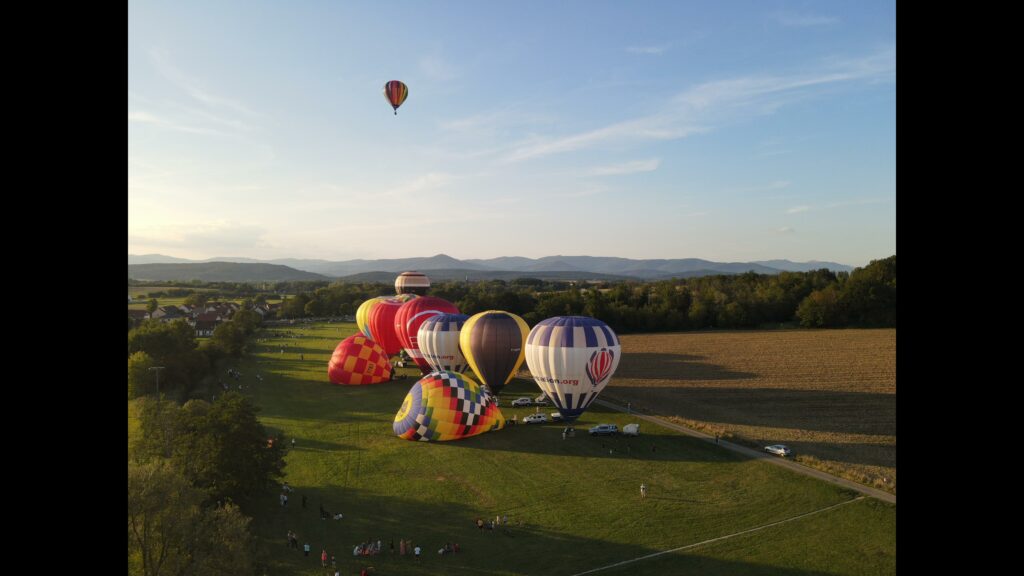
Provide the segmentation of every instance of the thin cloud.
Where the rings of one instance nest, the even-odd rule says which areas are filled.
[[[203,222],[184,225],[155,226],[129,231],[129,245],[137,248],[155,251],[166,250],[211,252],[244,250],[249,252],[254,248],[262,248],[270,246],[266,238],[267,230],[261,226],[220,220]]]
[[[659,55],[663,53],[669,48],[666,44],[661,46],[630,46],[625,49],[627,53],[638,54],[646,54]]]
[[[238,101],[215,94],[202,85],[201,81],[184,73],[173,64],[166,50],[155,48],[150,51],[150,56],[159,73],[174,85],[196,100],[208,106],[215,108],[225,108],[252,117],[261,117],[262,115],[253,111]]]
[[[430,80],[441,81],[448,81],[458,77],[459,73],[457,69],[438,55],[428,55],[420,58],[418,63],[420,71]]]
[[[801,28],[832,25],[838,23],[839,19],[835,17],[809,14],[790,13],[777,13],[772,16],[773,20],[785,27],[790,27]]]
[[[819,206],[802,205],[789,208],[785,213],[792,214],[811,211],[815,211],[832,209],[845,207],[889,203],[894,201],[894,198],[887,198],[872,197],[868,198],[859,198],[831,203]]]
[[[793,234],[796,232],[793,228],[786,226],[778,228],[774,231],[778,234]]]
[[[214,129],[184,124],[166,119],[145,111],[128,111],[128,118],[129,123],[143,124],[186,133],[226,136],[226,133]]]
[[[590,169],[588,174],[595,176],[624,175],[643,172],[648,172],[655,171],[660,166],[661,158],[654,158],[646,160],[640,160],[623,163],[597,167]]]
[[[662,109],[650,115],[623,121],[576,134],[557,137],[538,137],[514,144],[501,162],[508,163],[583,149],[610,142],[673,140],[709,131],[717,126],[745,116],[770,114],[795,99],[814,95],[817,91],[848,82],[871,82],[893,77],[895,70],[895,50],[887,49],[858,59],[837,60],[821,65],[821,69],[810,73],[783,75],[756,75],[706,82],[678,94]]]

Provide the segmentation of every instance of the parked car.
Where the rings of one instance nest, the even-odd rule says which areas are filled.
[[[610,435],[617,434],[619,431],[617,425],[611,424],[600,424],[590,428],[588,432],[592,435]]]
[[[630,436],[638,436],[640,424],[638,423],[632,423],[624,426],[622,432],[623,435]]]
[[[546,394],[541,394],[534,399],[534,404],[538,406],[548,406],[549,402]]]
[[[764,448],[766,452],[774,454],[780,456],[785,457],[791,455],[791,450],[787,446],[780,444],[771,445]]]
[[[533,400],[528,397],[521,397],[512,401],[512,407],[527,407],[533,405]]]
[[[526,424],[543,423],[548,423],[548,415],[543,413],[537,413],[535,414],[531,414],[525,417],[522,421]]]
[[[563,418],[560,412],[552,412],[551,414],[550,412],[551,421],[554,422],[562,421],[564,419]]]

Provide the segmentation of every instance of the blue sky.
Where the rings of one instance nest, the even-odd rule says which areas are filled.
[[[835,261],[858,266],[896,253],[895,9],[894,2],[683,1],[587,2],[130,1],[128,12],[128,249],[135,254],[156,252],[181,257],[398,258],[446,253],[457,258],[580,255],[746,261],[778,258]],[[392,78],[409,85],[409,96],[395,117],[381,90]]]

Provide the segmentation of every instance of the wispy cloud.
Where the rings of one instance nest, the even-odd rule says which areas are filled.
[[[225,136],[225,133],[215,129],[204,127],[191,125],[170,120],[145,111],[136,110],[136,111],[129,110],[128,115],[128,122],[132,123],[150,125],[170,130],[188,133]]]
[[[860,58],[828,61],[812,72],[783,75],[754,75],[707,82],[679,93],[663,108],[649,115],[619,122],[571,135],[550,137],[536,137],[514,144],[503,158],[502,162],[514,162],[583,149],[610,142],[622,143],[678,139],[712,130],[715,126],[734,121],[745,116],[770,114],[796,99],[807,97],[838,84],[861,81],[870,82],[893,77],[895,72],[895,49],[887,49]]]
[[[796,232],[793,228],[786,226],[778,228],[774,231],[778,234],[793,234]]]
[[[809,205],[801,205],[792,207],[786,210],[786,214],[793,214],[811,211],[826,210],[854,206],[878,204],[884,204],[894,202],[895,198],[891,197],[868,197],[866,198],[857,198],[815,206]]]
[[[630,46],[625,49],[627,53],[638,54],[644,54],[659,55],[663,53],[668,49],[668,45],[662,45],[658,46]]]
[[[216,94],[204,86],[200,80],[180,70],[172,61],[168,51],[159,48],[155,48],[150,51],[150,57],[157,70],[164,78],[196,100],[213,108],[227,109],[251,117],[261,117],[262,115],[253,111],[239,101]]]
[[[195,252],[206,253],[219,250],[228,251],[243,250],[248,253],[254,248],[270,247],[266,238],[267,230],[262,226],[223,220],[202,222],[192,223],[185,225],[157,225],[129,231],[129,246],[146,247],[147,250],[172,250],[182,252]],[[230,256],[234,254],[223,253],[213,255]]]
[[[410,198],[419,194],[440,189],[454,181],[456,177],[448,173],[434,172],[430,172],[410,180],[386,190],[379,195],[381,196],[403,198]]]
[[[433,54],[420,57],[418,64],[420,70],[428,79],[438,81],[448,81],[459,77],[459,72],[454,66],[437,54]]]
[[[772,15],[772,19],[783,26],[800,28],[831,25],[839,22],[839,19],[835,17],[809,14],[803,14],[788,12],[781,12]]]
[[[597,176],[624,175],[642,172],[649,172],[654,171],[660,166],[661,158],[654,158],[646,160],[639,160],[623,163],[594,167],[586,172],[590,175]]]
[[[763,184],[727,190],[728,193],[742,193],[765,192],[786,189],[793,183],[787,180],[778,180]]]

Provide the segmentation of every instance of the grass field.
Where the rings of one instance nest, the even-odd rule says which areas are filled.
[[[623,355],[619,369],[601,397],[623,404],[629,402],[637,409],[757,447],[782,442],[793,448],[797,461],[895,493],[896,485],[896,330],[803,330],[626,335],[622,337]]]
[[[262,409],[263,424],[298,440],[287,456],[286,479],[297,490],[283,509],[273,493],[252,513],[261,548],[269,554],[270,574],[327,575],[318,560],[321,546],[336,556],[342,574],[356,574],[362,566],[374,565],[376,574],[572,574],[738,532],[851,500],[855,494],[771,465],[743,458],[702,441],[647,424],[639,438],[590,438],[584,429],[600,422],[628,424],[630,416],[594,406],[576,424],[581,434],[563,441],[560,425],[517,426],[452,443],[416,443],[396,439],[390,426],[394,416],[415,377],[407,368],[408,379],[372,386],[344,387],[327,384],[326,367],[335,343],[356,331],[353,324],[315,324],[269,330],[276,336],[256,345],[254,353],[238,364],[245,390]],[[598,573],[658,573],[747,574],[889,574],[895,572],[895,508],[869,499],[754,533]],[[523,417],[536,409],[507,407],[512,398],[539,393],[533,380],[515,379],[502,395],[505,415]],[[421,561],[386,553],[390,540],[411,539],[425,550]],[[385,553],[379,557],[352,558],[352,546],[369,539],[384,541]],[[309,558],[285,546],[287,530],[295,530],[314,549]],[[500,515],[508,515],[510,525],[479,531],[474,520]],[[446,542],[459,542],[462,552],[439,557],[436,550]],[[319,520],[318,507],[321,503],[332,513],[343,512],[343,520]],[[638,486],[644,481],[649,487],[648,499],[640,500]],[[303,494],[309,499],[306,510],[300,506]]]

